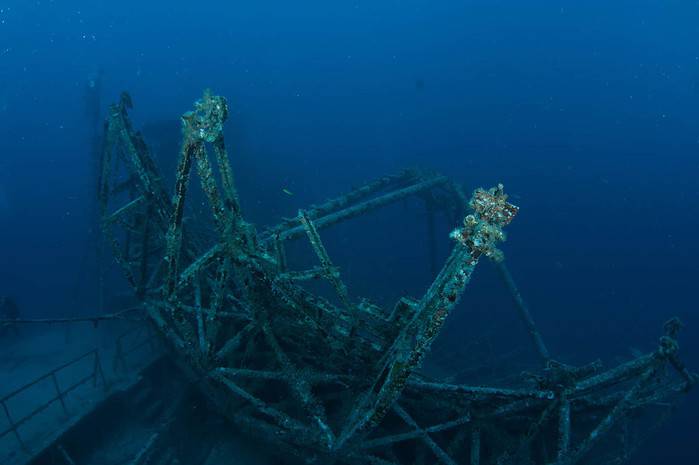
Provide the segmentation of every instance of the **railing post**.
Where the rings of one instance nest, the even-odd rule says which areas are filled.
[[[63,396],[63,394],[60,389],[56,375],[55,371],[51,373],[51,377],[59,400],[63,409],[64,412],[67,416],[68,412]]]
[[[4,400],[0,402],[2,406],[10,426],[18,442],[23,449],[26,451],[29,450],[19,434],[17,427],[14,421]]]

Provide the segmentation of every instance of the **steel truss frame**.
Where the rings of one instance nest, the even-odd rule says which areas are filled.
[[[517,215],[500,186],[489,190],[477,189],[469,201],[458,185],[443,175],[411,171],[383,177],[341,196],[300,211],[298,215],[259,233],[243,217],[222,132],[228,109],[225,99],[207,92],[183,118],[183,138],[173,195],[168,194],[142,136],[132,128],[127,112],[132,103],[126,94],[110,110],[106,124],[99,191],[103,230],[125,277],[179,362],[219,411],[240,428],[274,445],[281,454],[293,454],[308,463],[397,465],[444,464],[534,464],[623,463],[642,439],[632,425],[642,412],[669,413],[677,394],[689,389],[696,379],[678,360],[677,320],[668,322],[657,350],[604,372],[598,363],[576,368],[553,361],[496,245],[504,236],[502,229]],[[453,250],[426,293],[419,299],[401,298],[390,311],[351,296],[318,233],[325,228],[411,196],[422,197],[430,215],[442,210],[462,225],[452,232]],[[453,308],[457,305],[481,257],[494,260],[545,368],[518,389],[453,384],[425,377],[418,369]],[[197,178],[210,209],[211,229],[204,237],[185,221],[185,207],[193,176]],[[286,242],[306,236],[317,258],[317,266],[303,270],[290,270],[285,251]],[[338,305],[303,288],[304,280],[325,279],[336,293]],[[435,239],[433,226],[428,240],[434,256]]]

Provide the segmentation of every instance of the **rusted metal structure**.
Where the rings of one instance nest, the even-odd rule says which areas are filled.
[[[660,415],[669,412],[676,395],[689,389],[696,379],[678,360],[677,320],[668,322],[657,350],[605,371],[598,363],[576,368],[553,361],[496,246],[504,237],[503,229],[518,213],[499,186],[489,190],[477,189],[469,201],[458,185],[441,175],[408,171],[376,180],[339,197],[311,207],[260,233],[242,215],[223,136],[223,127],[228,111],[225,99],[206,93],[182,119],[183,136],[174,189],[170,192],[163,183],[145,142],[129,121],[130,98],[124,93],[120,103],[111,107],[106,125],[99,192],[103,229],[117,261],[151,321],[166,340],[175,359],[215,408],[241,430],[272,444],[279,453],[296,456],[300,462],[326,464],[531,464],[624,463],[644,436],[638,434],[652,427]],[[445,210],[458,226],[451,235],[453,251],[421,298],[403,297],[389,310],[350,295],[318,232],[325,228],[413,195],[422,196],[430,211]],[[491,387],[454,384],[422,375],[420,365],[467,285],[475,268],[484,257],[494,260],[544,364],[540,373],[522,378],[519,386]],[[285,244],[306,237],[317,257],[316,267],[297,271],[286,261]],[[195,177],[210,208],[209,218],[185,222],[185,209]],[[326,279],[338,297],[332,300],[308,291],[304,281]]]

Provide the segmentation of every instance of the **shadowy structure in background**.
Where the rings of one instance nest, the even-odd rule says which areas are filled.
[[[88,205],[88,229],[75,281],[75,286],[72,292],[72,299],[74,307],[78,309],[78,302],[96,302],[98,307],[101,311],[105,309],[103,255],[104,246],[99,229],[99,205],[97,199],[97,192],[100,181],[101,167],[102,134],[103,130],[102,96],[104,72],[100,69],[88,76],[84,84],[83,95],[84,112],[87,130],[88,164],[92,182],[89,184],[88,193],[91,199]]]

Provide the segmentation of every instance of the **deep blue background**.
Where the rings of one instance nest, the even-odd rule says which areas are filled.
[[[261,225],[376,176],[410,165],[439,170],[472,187],[503,182],[522,209],[505,247],[514,274],[554,352],[582,361],[628,354],[629,347],[652,350],[664,320],[676,314],[688,325],[682,336],[682,352],[690,367],[699,368],[698,267],[699,159],[699,1],[435,1],[419,0],[193,2],[171,1],[4,1],[0,2],[0,293],[14,294],[28,315],[89,312],[96,302],[77,298],[88,231],[92,184],[83,97],[87,76],[103,68],[105,101],[114,101],[122,88],[132,92],[136,125],[176,119],[207,86],[228,98],[232,112],[227,132],[243,205],[249,218]],[[374,294],[388,300],[408,289],[414,295],[427,284],[422,243],[397,238],[406,228],[373,218],[356,228],[331,232],[330,251],[348,274],[355,294]],[[694,419],[699,411],[695,392],[669,426],[636,459],[635,463],[696,463],[699,456]],[[502,293],[485,266],[465,304],[485,308]],[[415,238],[423,238],[424,223],[417,213]]]

